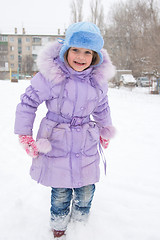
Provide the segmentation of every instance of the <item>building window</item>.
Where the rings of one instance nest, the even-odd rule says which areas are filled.
[[[21,64],[19,62],[18,66],[20,72],[21,70]]]
[[[0,67],[4,68],[5,66],[5,62],[1,62],[0,60]]]
[[[30,38],[27,37],[26,40],[26,42],[30,42]]]
[[[10,42],[14,42],[14,38],[12,37],[10,37]]]
[[[10,46],[10,51],[14,51],[14,46]]]
[[[8,52],[8,45],[3,44],[2,46],[0,43],[0,49],[1,53],[4,52]]]
[[[14,68],[14,64],[9,65],[12,67],[10,68]]]
[[[3,42],[7,42],[8,41],[8,37],[6,36],[0,36],[0,41]]]
[[[7,58],[7,56],[5,55],[1,55],[0,57],[0,61],[5,61]]]
[[[54,39],[50,37],[49,39],[48,37],[48,42],[52,42]]]
[[[10,59],[13,60],[14,60],[14,55],[10,55]]]
[[[18,54],[22,54],[22,47],[18,47]]]
[[[33,43],[40,43],[41,42],[41,38],[35,37],[33,39]]]
[[[37,54],[32,54],[32,55],[34,62],[37,58]]]
[[[22,56],[20,55],[18,55],[18,62],[21,62],[22,60]]]
[[[28,51],[30,51],[30,46],[27,46],[26,49]]]
[[[21,45],[22,43],[22,39],[20,38],[18,38],[18,44]]]

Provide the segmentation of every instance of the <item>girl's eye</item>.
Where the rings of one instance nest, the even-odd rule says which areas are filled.
[[[71,50],[74,52],[77,52],[79,50],[75,48]]]
[[[86,51],[86,54],[93,54],[89,51]]]

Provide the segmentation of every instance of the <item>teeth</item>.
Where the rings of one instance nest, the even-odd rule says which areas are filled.
[[[80,65],[84,65],[86,63],[80,63],[75,61],[75,63]]]

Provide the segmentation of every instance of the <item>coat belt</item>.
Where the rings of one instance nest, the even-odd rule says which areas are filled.
[[[68,118],[61,116],[63,115],[57,114],[53,112],[48,111],[46,115],[46,118],[52,121],[59,123],[66,123],[71,125],[72,126],[81,126],[82,124],[90,122],[90,116],[82,117],[75,116],[72,118]]]

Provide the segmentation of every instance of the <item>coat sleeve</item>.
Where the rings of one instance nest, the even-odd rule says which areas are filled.
[[[37,109],[40,104],[44,101],[49,100],[51,96],[50,91],[50,87],[49,82],[45,79],[41,73],[39,73],[34,76],[31,81],[31,85],[26,89],[25,93],[21,95],[21,102],[17,105],[15,122],[14,131],[15,134],[24,135],[32,135],[33,124],[35,119]]]
[[[108,101],[107,90],[103,90],[106,88],[104,86],[104,89],[100,91],[99,102],[92,115],[93,115],[94,120],[96,121],[100,129],[100,136],[101,136],[106,139],[108,139],[112,138],[115,134],[115,129],[113,125],[112,126],[112,121],[111,116],[110,109]]]

